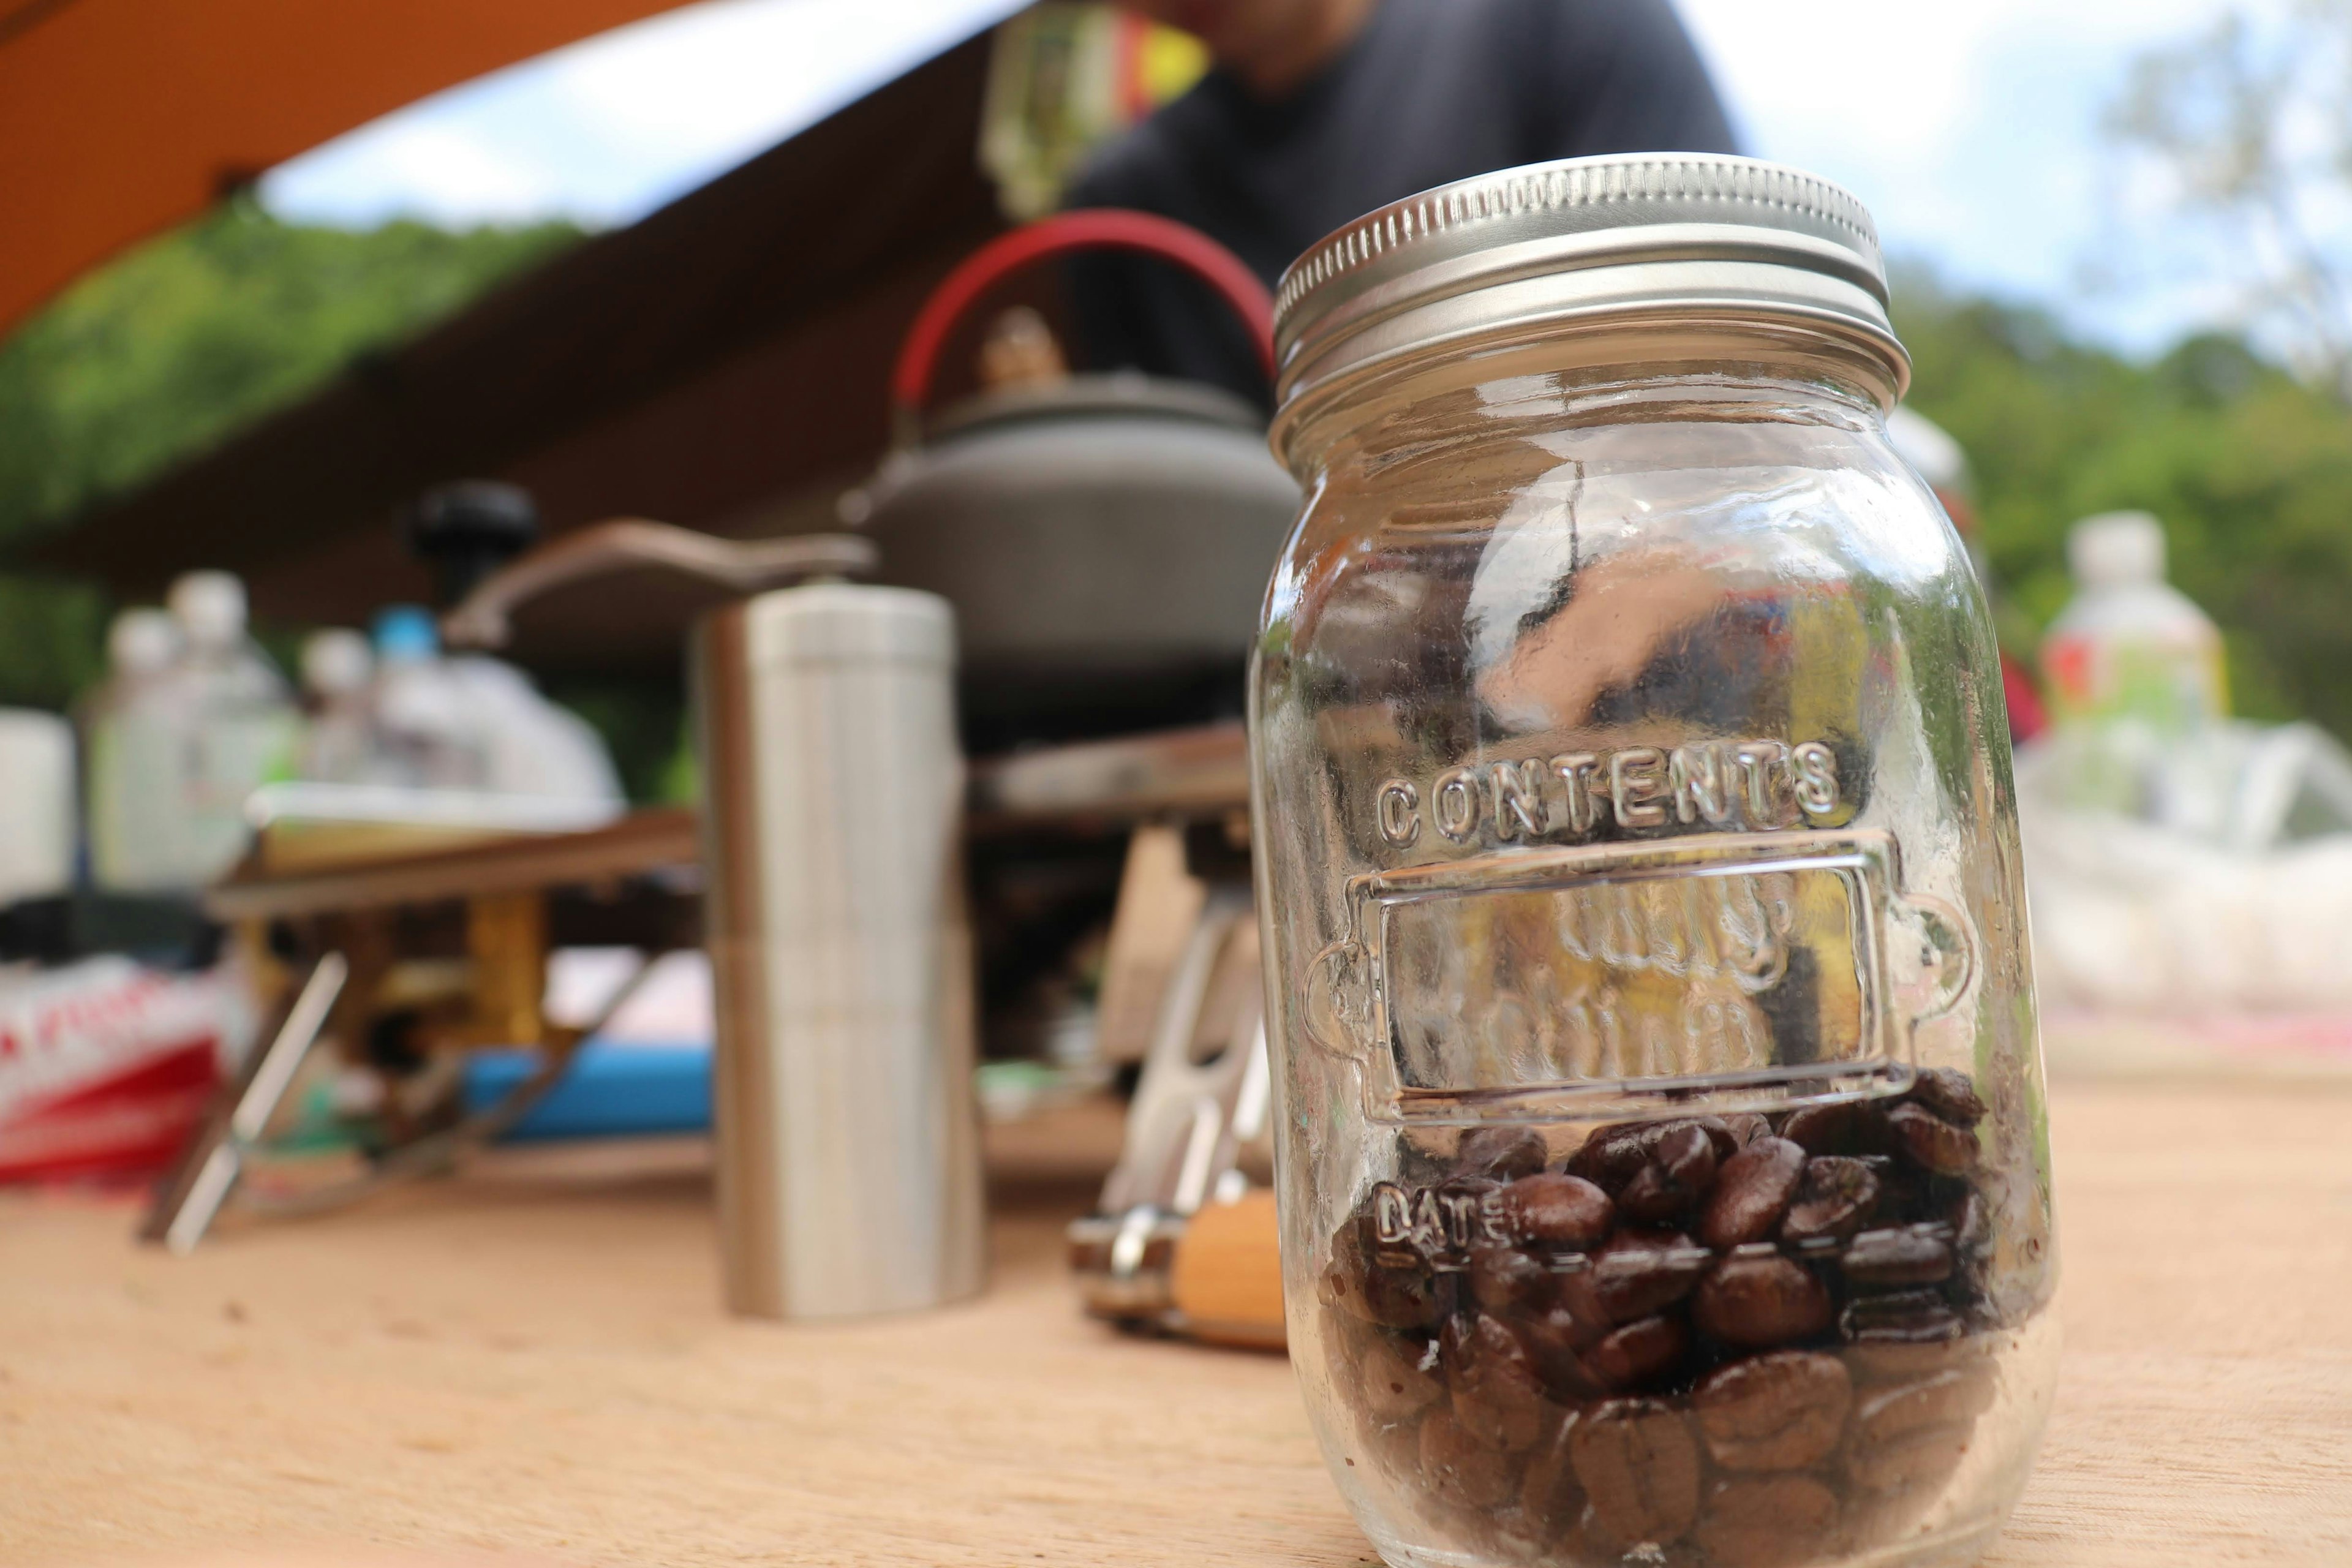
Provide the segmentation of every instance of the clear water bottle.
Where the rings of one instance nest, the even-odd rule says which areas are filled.
[[[2073,526],[2067,553],[2078,593],[2052,625],[2041,656],[2058,726],[2130,721],[2167,736],[2182,735],[2227,715],[2222,643],[2215,625],[2193,602],[2166,581],[2166,542],[2161,521],[2144,511],[2116,511],[2085,518]]]
[[[436,625],[430,612],[416,605],[395,605],[380,612],[374,626],[376,668],[373,707],[382,782],[413,788],[478,791],[489,787],[485,729],[477,702],[440,654]]]
[[[372,691],[375,658],[366,637],[348,628],[330,628],[314,634],[304,644],[301,656],[301,678],[310,718],[302,744],[301,777],[311,782],[356,784],[376,782],[377,763]]]
[[[247,632],[247,598],[240,580],[226,572],[202,571],[185,574],[173,584],[166,599],[183,641],[183,655],[172,676],[173,700],[181,705],[181,786],[186,821],[182,885],[203,884],[226,872],[243,855],[251,835],[245,806],[255,789],[292,777],[300,735],[300,715],[286,680]]]
[[[183,883],[184,815],[180,769],[183,752],[177,706],[170,695],[171,677],[181,653],[181,635],[172,616],[160,609],[143,608],[121,612],[111,625],[109,640],[110,673],[82,708],[87,825],[93,878],[100,886],[122,892],[173,889]]]

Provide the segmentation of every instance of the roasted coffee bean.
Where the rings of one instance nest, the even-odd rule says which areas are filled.
[[[1865,1162],[1853,1157],[1823,1156],[1808,1160],[1795,1199],[1781,1226],[1781,1239],[1793,1245],[1852,1237],[1874,1211],[1881,1193],[1878,1180]]]
[[[1583,1359],[1584,1353],[1609,1333],[1610,1326],[1585,1319],[1563,1307],[1556,1306],[1540,1313],[1517,1317],[1511,1325],[1528,1349],[1538,1373],[1553,1398],[1566,1405],[1590,1396],[1600,1391],[1600,1382]]]
[[[1487,1247],[1472,1252],[1466,1275],[1471,1294],[1480,1306],[1496,1312],[1535,1308],[1548,1301],[1555,1290],[1555,1278],[1543,1264],[1528,1253],[1515,1247]]]
[[[1577,1422],[1569,1438],[1572,1466],[1601,1526],[1616,1540],[1632,1544],[1673,1542],[1689,1531],[1696,1514],[1699,1497],[1699,1455],[1685,1417],[1660,1401],[1622,1398],[1601,1404]]]
[[[1698,1237],[1707,1247],[1723,1249],[1769,1238],[1795,1194],[1807,1161],[1803,1148],[1785,1139],[1768,1135],[1756,1138],[1722,1165],[1699,1220]]]
[[[1887,1492],[1937,1486],[1957,1468],[1974,1433],[1973,1424],[1925,1427],[1884,1443],[1856,1444],[1847,1454],[1847,1473],[1856,1486],[1874,1491]]]
[[[1882,1296],[1858,1298],[1846,1305],[1840,1321],[1841,1337],[1852,1345],[1916,1345],[1936,1344],[1958,1339],[1965,1331],[1965,1324],[1938,1294],[1931,1290],[1910,1290]]]
[[[1540,1172],[1549,1158],[1543,1136],[1531,1128],[1484,1127],[1466,1131],[1461,1135],[1454,1157],[1454,1169],[1461,1175],[1508,1182]]]
[[[1656,1381],[1681,1362],[1689,1348],[1689,1333],[1680,1321],[1664,1316],[1652,1316],[1616,1330],[1598,1342],[1581,1359],[1590,1371],[1612,1389],[1626,1389]]]
[[[1369,1335],[1354,1368],[1355,1386],[1366,1409],[1376,1420],[1389,1424],[1408,1421],[1437,1401],[1445,1390],[1435,1373],[1436,1358],[1433,1342]]]
[[[1332,1239],[1331,1262],[1318,1283],[1318,1298],[1324,1304],[1381,1326],[1400,1329],[1433,1327],[1444,1313],[1444,1292],[1430,1274],[1417,1268],[1401,1268],[1381,1262],[1369,1215],[1346,1221]]]
[[[1921,1070],[1906,1098],[1925,1107],[1944,1121],[1964,1128],[1974,1128],[1989,1111],[1968,1076],[1953,1068],[1929,1068]]]
[[[1838,1523],[1837,1496],[1818,1479],[1804,1474],[1718,1480],[1708,1490],[1694,1538],[1718,1568],[1796,1568],[1821,1556]]]
[[[1853,1157],[1870,1173],[1877,1185],[1878,1197],[1865,1219],[1865,1227],[1906,1223],[1921,1217],[1925,1179],[1915,1170],[1888,1154]]]
[[[1519,1479],[1517,1458],[1478,1439],[1457,1421],[1445,1405],[1432,1407],[1422,1420],[1419,1436],[1419,1458],[1423,1481],[1432,1494],[1444,1502],[1465,1510],[1482,1510],[1507,1503],[1517,1490]]]
[[[1473,1312],[1451,1319],[1439,1341],[1439,1361],[1451,1391],[1454,1417],[1472,1436],[1492,1447],[1516,1452],[1531,1447],[1563,1413],[1549,1397],[1529,1351],[1518,1335],[1496,1316]]]
[[[1747,1142],[1739,1136],[1728,1119],[1710,1114],[1688,1119],[1687,1124],[1699,1127],[1707,1134],[1718,1163],[1727,1160]],[[1673,1123],[1669,1126],[1677,1126],[1683,1123]]]
[[[1801,1145],[1810,1155],[1854,1155],[1886,1152],[1891,1142],[1884,1112],[1877,1104],[1860,1101],[1841,1101],[1803,1107],[1786,1115],[1778,1135]]]
[[[1721,1119],[1723,1124],[1731,1136],[1736,1150],[1743,1148],[1771,1132],[1769,1121],[1760,1114],[1747,1112],[1731,1114]]]
[[[1801,1469],[1816,1464],[1836,1447],[1852,1400],[1852,1383],[1845,1366],[1834,1356],[1821,1352],[1780,1352],[1750,1357],[1721,1367],[1698,1384],[1692,1401],[1708,1450],[1721,1468],[1735,1471]]]
[[[1885,1116],[1885,1122],[1894,1136],[1898,1151],[1921,1169],[1942,1174],[1962,1174],[1975,1168],[1980,1149],[1974,1131],[1948,1123],[1920,1104],[1907,1103],[1896,1106]]]
[[[1741,1247],[1717,1264],[1697,1288],[1693,1308],[1693,1321],[1703,1331],[1726,1343],[1752,1348],[1777,1346],[1821,1333],[1832,1321],[1832,1308],[1826,1289],[1809,1270],[1766,1246]]]
[[[1843,1277],[1852,1287],[1873,1290],[1936,1284],[1948,1278],[1953,1268],[1953,1253],[1944,1226],[1927,1225],[1865,1231],[1855,1236],[1840,1260]]]
[[[1618,1209],[1638,1224],[1661,1225],[1676,1218],[1693,1208],[1717,1177],[1717,1157],[1715,1144],[1706,1127],[1688,1122],[1671,1131],[1656,1141],[1645,1163],[1617,1196]]]
[[[1992,1406],[1996,1384],[1990,1364],[1979,1362],[1890,1387],[1872,1389],[1856,1402],[1854,1415],[1856,1442],[1870,1444],[1886,1443],[1918,1429],[1974,1421]]]
[[[1646,1163],[1651,1151],[1670,1124],[1654,1121],[1611,1124],[1594,1129],[1567,1163],[1567,1173],[1590,1182],[1613,1195]]]
[[[1614,1210],[1607,1193],[1580,1177],[1558,1173],[1541,1173],[1518,1179],[1503,1189],[1499,1201],[1505,1226],[1519,1243],[1588,1251],[1605,1240],[1614,1224]]]
[[[1593,1299],[1612,1323],[1623,1324],[1654,1314],[1688,1294],[1707,1268],[1712,1256],[1679,1232],[1621,1231],[1594,1257],[1591,1278]]]
[[[1539,1540],[1556,1540],[1574,1528],[1586,1506],[1585,1491],[1573,1468],[1570,1443],[1579,1417],[1572,1415],[1530,1455],[1518,1496],[1519,1508]]]

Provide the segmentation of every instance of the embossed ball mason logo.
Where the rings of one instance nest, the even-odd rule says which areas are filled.
[[[1693,826],[1768,828],[1831,821],[1840,811],[1841,793],[1835,753],[1823,742],[1754,739],[1562,754],[1451,767],[1423,784],[1402,777],[1383,783],[1376,796],[1377,824],[1382,839],[1395,848],[1412,847],[1427,830],[1454,845],[1590,836],[1612,825],[1629,832]]]

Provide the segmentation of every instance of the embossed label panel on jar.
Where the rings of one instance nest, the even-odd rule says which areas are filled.
[[[1309,1011],[1370,1069],[1366,1086],[1376,1117],[1459,1121],[1543,1112],[1597,1113],[1605,1102],[1703,1097],[1710,1106],[1769,1105],[1893,1084],[1907,1073],[1911,1021],[1948,1005],[1967,976],[1966,941],[1940,910],[1899,898],[1894,842],[1871,831],[1799,831],[1512,852],[1360,877],[1351,886],[1355,935],[1326,954],[1319,979],[1326,1005]]]

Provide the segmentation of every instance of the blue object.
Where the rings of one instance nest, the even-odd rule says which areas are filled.
[[[373,644],[379,660],[428,659],[439,652],[437,624],[432,613],[421,606],[411,605],[394,605],[380,610],[373,620]]]
[[[711,1052],[709,1046],[651,1046],[593,1040],[581,1047],[563,1078],[504,1139],[509,1142],[536,1141],[706,1131],[711,1125]],[[469,1114],[488,1110],[535,1070],[541,1059],[534,1051],[512,1049],[477,1051],[467,1057],[464,1084],[465,1104]]]

